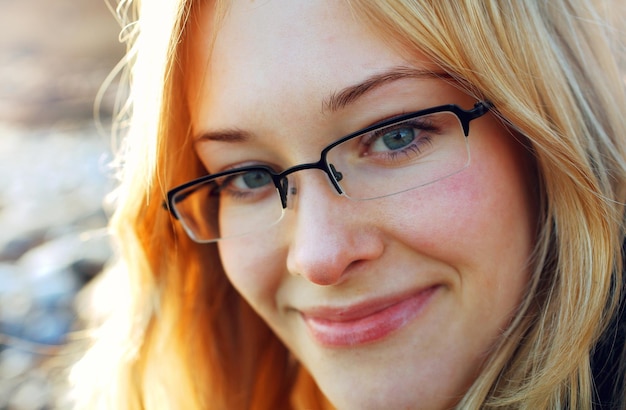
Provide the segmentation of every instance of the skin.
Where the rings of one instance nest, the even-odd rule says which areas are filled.
[[[536,215],[528,154],[491,113],[470,123],[471,165],[460,173],[425,187],[379,200],[356,202],[337,194],[322,171],[308,170],[294,174],[298,190],[283,221],[267,231],[218,243],[220,254],[228,279],[304,365],[333,404],[341,409],[396,408],[443,409],[454,406],[474,381],[487,354],[507,326],[522,298],[529,279],[528,261],[532,250]],[[374,75],[399,67],[437,70],[430,61],[416,52],[401,53],[355,18],[343,2],[274,0],[259,2],[235,1],[221,25],[211,53],[211,11],[202,9],[194,16],[188,93],[194,134],[244,131],[249,138],[235,141],[203,140],[195,145],[199,156],[210,173],[259,162],[283,169],[300,163],[317,161],[322,147],[344,135],[395,115],[451,102],[469,110],[475,100],[444,80],[411,76],[379,84],[343,107],[332,110],[326,105],[331,96]],[[324,312],[349,312],[390,300],[401,301],[416,294],[419,306],[399,328],[379,334],[374,340],[333,343],[315,337],[304,316]]]

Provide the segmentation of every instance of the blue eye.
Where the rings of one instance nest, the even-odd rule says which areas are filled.
[[[274,191],[274,185],[272,177],[269,172],[262,170],[247,170],[225,176],[217,179],[215,183],[217,187],[214,192],[218,194],[222,200],[255,201],[261,200]]]
[[[388,126],[377,129],[363,136],[359,148],[359,156],[382,165],[404,166],[413,161],[419,160],[439,144],[449,132],[451,127],[434,116],[414,118]],[[450,120],[446,122],[454,124]]]
[[[239,189],[255,189],[263,187],[273,182],[271,176],[267,172],[261,171],[251,171],[243,174],[237,178],[234,179],[233,184]]]
[[[410,127],[401,127],[386,131],[372,143],[371,148],[372,152],[380,152],[390,150],[397,150],[405,148],[413,142],[416,137],[414,128]]]

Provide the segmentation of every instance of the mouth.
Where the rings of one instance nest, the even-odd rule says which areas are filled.
[[[346,347],[375,342],[404,327],[421,313],[424,308],[432,298],[439,286],[433,286],[407,296],[397,299],[369,302],[345,308],[330,308],[322,307],[308,310],[300,313],[312,338],[324,346],[335,347]]]

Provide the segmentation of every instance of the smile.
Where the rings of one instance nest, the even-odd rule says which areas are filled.
[[[372,342],[382,339],[393,332],[404,327],[420,313],[431,299],[439,286],[433,286],[399,300],[377,302],[360,305],[343,309],[329,308],[318,308],[301,313],[308,330],[314,339],[322,345],[334,347],[348,347]]]

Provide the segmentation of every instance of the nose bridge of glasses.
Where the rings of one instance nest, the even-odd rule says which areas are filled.
[[[339,195],[343,193],[341,187],[336,183],[343,178],[343,175],[335,169],[332,165],[328,166],[327,165],[323,158],[315,163],[310,163],[300,164],[287,169],[275,176],[275,185],[280,194],[283,208],[287,208],[294,201],[290,201],[288,197],[297,195],[297,187],[292,182],[290,186],[289,176],[299,171],[315,169],[323,171]]]

